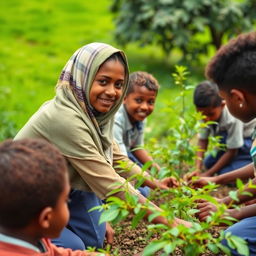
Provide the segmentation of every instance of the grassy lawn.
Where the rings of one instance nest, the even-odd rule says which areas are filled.
[[[44,101],[50,99],[54,96],[54,88],[60,73],[67,60],[73,53],[78,48],[85,44],[95,41],[110,43],[117,47],[119,47],[114,40],[114,28],[113,17],[109,10],[111,1],[107,0],[97,0],[97,8],[94,1],[45,0],[43,1],[35,0],[27,1],[23,0],[0,1],[0,30],[1,34],[0,47],[0,55],[1,59],[0,68],[0,104],[1,112],[8,112],[8,117],[17,124],[17,129],[19,129]],[[161,89],[158,97],[155,114],[149,118],[149,123],[154,131],[154,125],[158,119],[163,117],[159,114],[165,103],[167,103],[177,95],[178,89],[173,86],[171,76],[173,69],[173,63],[177,60],[178,56],[171,56],[168,60],[163,54],[161,50],[155,46],[140,48],[138,45],[132,44],[124,48],[129,60],[130,71],[141,70],[150,72],[158,79],[161,85]],[[190,82],[194,82],[200,78],[194,75]],[[203,75],[199,70],[199,77]]]

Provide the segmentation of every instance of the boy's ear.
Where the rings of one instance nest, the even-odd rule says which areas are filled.
[[[53,209],[52,207],[45,207],[41,212],[39,216],[39,224],[42,228],[46,229],[49,228],[51,221]]]
[[[231,95],[236,102],[239,103],[244,103],[245,101],[245,96],[243,92],[239,90],[235,89],[233,89],[230,91]]]

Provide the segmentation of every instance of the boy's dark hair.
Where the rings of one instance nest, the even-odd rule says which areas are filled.
[[[218,89],[217,85],[209,81],[204,81],[199,84],[196,87],[194,91],[193,100],[194,103],[197,108],[215,107],[219,107],[220,106],[222,102],[222,98],[220,97],[218,93]]]
[[[154,91],[157,93],[160,87],[156,78],[152,75],[146,72],[145,72],[142,71],[132,72],[129,78],[128,86],[128,90],[126,94],[127,95],[135,91],[135,86],[144,86],[149,90]]]
[[[44,208],[48,206],[54,207],[56,204],[64,188],[64,176],[67,169],[65,160],[59,151],[54,146],[43,140],[35,139],[24,139],[15,141],[8,140],[0,144],[0,185],[1,189],[0,196],[0,226],[8,228],[22,228],[27,226],[40,212]]]
[[[249,32],[251,33],[240,34],[237,38],[230,40],[227,44],[223,46],[218,50],[216,54],[211,60],[207,66],[205,73],[206,77],[213,81],[217,84],[220,89],[228,91],[233,88],[236,88],[242,90],[244,89],[252,93],[256,93],[256,32]]]

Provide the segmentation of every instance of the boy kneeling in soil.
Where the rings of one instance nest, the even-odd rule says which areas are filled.
[[[197,153],[196,169],[199,171],[199,175],[204,177],[227,173],[242,167],[252,162],[250,154],[250,150],[252,143],[251,135],[256,124],[256,120],[254,119],[248,123],[244,123],[230,114],[225,102],[219,95],[219,91],[217,85],[209,81],[205,81],[199,84],[198,84],[194,92],[194,103],[196,110],[202,113],[204,117],[204,121],[211,121],[215,122],[202,129],[199,134],[198,145],[199,149]],[[204,158],[204,154],[208,147],[209,137],[211,136],[221,136],[220,143],[224,145],[225,149],[216,149],[216,156],[210,155]],[[207,171],[200,173],[204,164]]]

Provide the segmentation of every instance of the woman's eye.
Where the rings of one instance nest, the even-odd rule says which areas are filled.
[[[121,89],[123,87],[123,83],[121,82],[119,82],[115,84],[115,87],[119,89]]]
[[[99,84],[102,85],[106,85],[107,83],[107,81],[105,80],[99,80]]]
[[[151,100],[147,103],[150,105],[154,105],[155,103],[155,101],[153,100]]]
[[[135,99],[136,103],[141,103],[142,101],[142,99]]]

